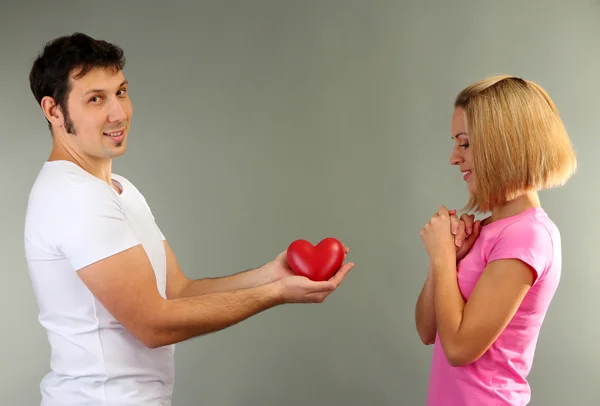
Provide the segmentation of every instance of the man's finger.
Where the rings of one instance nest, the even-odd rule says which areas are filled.
[[[312,293],[327,292],[331,292],[336,289],[337,285],[330,280],[328,281],[310,281],[309,279],[310,287],[310,292]]]
[[[329,281],[334,283],[337,286],[339,286],[348,273],[355,265],[354,263],[346,263],[337,271],[335,275],[330,278]]]

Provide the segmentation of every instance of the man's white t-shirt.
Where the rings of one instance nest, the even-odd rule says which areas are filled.
[[[170,406],[173,388],[174,370],[174,345],[151,349],[145,346],[125,329],[98,301],[77,275],[78,270],[97,261],[141,244],[148,256],[155,272],[158,292],[166,298],[166,259],[162,234],[143,195],[124,177],[112,174],[113,183],[121,189],[120,193],[106,183],[69,161],[51,161],[44,164],[30,193],[25,222],[25,252],[31,280],[39,307],[39,321],[46,330],[51,350],[50,371],[41,381],[42,406]]]

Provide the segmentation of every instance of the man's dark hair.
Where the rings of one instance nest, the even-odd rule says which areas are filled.
[[[52,97],[63,112],[65,119],[65,128],[70,133],[74,133],[73,125],[68,115],[67,104],[68,96],[71,90],[70,79],[71,74],[76,79],[81,78],[91,70],[95,68],[111,68],[118,72],[125,67],[125,58],[123,50],[118,46],[102,40],[97,40],[85,34],[77,32],[71,35],[59,37],[45,44],[44,48],[34,61],[29,77],[31,91],[39,104],[42,98],[48,96]]]

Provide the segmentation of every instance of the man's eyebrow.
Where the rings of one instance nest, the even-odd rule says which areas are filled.
[[[107,91],[104,89],[91,89],[87,91],[82,95],[84,96],[91,93],[101,93]],[[119,89],[120,88],[128,84],[128,82],[129,81],[125,80],[119,85]]]

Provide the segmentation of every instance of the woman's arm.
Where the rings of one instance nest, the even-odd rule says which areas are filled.
[[[416,328],[422,342],[426,345],[430,345],[434,343],[436,338],[437,330],[434,301],[432,266],[430,262],[427,278],[416,303],[415,316]],[[454,236],[454,240],[457,252],[456,257],[457,263],[466,256],[479,236],[481,225],[479,221],[475,221],[473,215],[463,214],[460,219],[456,216],[456,210],[449,210],[451,228],[451,232]]]
[[[426,345],[430,345],[434,343],[437,332],[435,312],[432,268],[430,264],[427,277],[416,304],[415,314],[416,328],[422,342]]]
[[[515,259],[499,259],[491,262],[486,266],[466,304],[461,294],[457,282],[456,265],[452,263],[434,264],[433,271],[434,300],[437,327],[443,349],[450,364],[454,366],[462,366],[476,361],[494,342],[511,320],[534,281],[535,271],[523,261]]]

